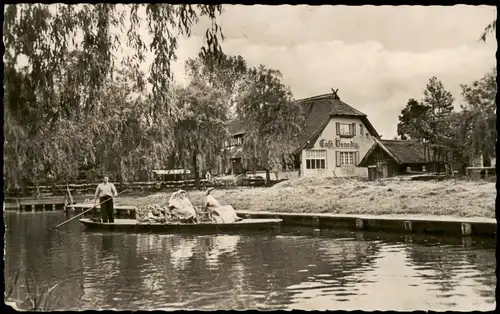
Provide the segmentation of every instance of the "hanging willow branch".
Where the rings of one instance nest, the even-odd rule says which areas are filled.
[[[488,24],[480,38],[480,42],[481,41],[485,42],[488,35],[493,34],[496,30],[496,20],[494,20],[494,21],[489,24]]]
[[[127,146],[119,136],[126,128],[114,129],[102,121],[114,122],[127,116],[114,116],[111,112],[119,107],[116,103],[106,101],[106,87],[111,83],[117,86],[113,76],[119,64],[126,67],[135,83],[127,93],[144,91],[146,81],[153,86],[149,101],[127,102],[127,106],[135,114],[134,118],[142,119],[155,126],[150,128],[140,123],[140,132],[136,132],[140,145],[134,150],[127,150],[131,153],[121,164],[131,160],[137,163],[140,156],[165,154],[167,145],[172,142],[173,132],[169,131],[175,118],[174,104],[170,101],[171,63],[175,59],[179,36],[190,36],[192,27],[204,16],[213,22],[205,34],[206,43],[202,53],[209,60],[209,54],[219,52],[222,33],[216,19],[222,11],[222,5],[186,5],[148,4],[116,5],[103,3],[94,5],[88,4],[69,5],[63,4],[28,4],[6,5],[4,12],[4,74],[5,144],[6,182],[10,185],[19,185],[25,180],[38,180],[45,177],[48,172],[55,173],[58,178],[74,177],[76,172],[73,168],[84,158],[100,163],[104,157],[116,158],[117,152],[108,152],[112,144],[125,150]],[[147,52],[153,52],[154,58],[148,73],[141,73],[140,68]],[[124,44],[133,50],[119,62],[114,54]],[[144,30],[153,39],[148,44],[144,39]],[[162,161],[153,156],[150,163],[157,163]],[[154,141],[142,141],[147,136],[153,136]],[[123,43],[121,34],[126,35],[127,41]],[[133,110],[134,105],[145,109]],[[111,159],[110,166],[115,164]]]

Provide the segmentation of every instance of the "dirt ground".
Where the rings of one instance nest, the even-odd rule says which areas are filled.
[[[372,182],[360,181],[352,179],[336,178],[299,178],[282,182],[270,188],[215,190],[210,193],[223,205],[231,205],[237,210],[303,213],[365,214],[378,215],[439,215],[463,217],[476,217],[495,218],[495,208],[496,190],[494,182],[453,180],[435,181],[411,181],[395,178]],[[116,203],[137,206],[154,203],[159,203],[164,200],[168,200],[170,193],[158,193],[149,196],[132,198],[128,197],[118,198]],[[202,206],[205,192],[199,191],[188,192],[191,203],[196,206]]]

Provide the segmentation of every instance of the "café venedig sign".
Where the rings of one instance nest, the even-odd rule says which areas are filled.
[[[321,139],[319,142],[319,146],[322,148],[327,148],[331,149],[336,148],[350,148],[359,149],[359,144],[353,141],[347,142],[341,142],[340,139],[330,140]]]

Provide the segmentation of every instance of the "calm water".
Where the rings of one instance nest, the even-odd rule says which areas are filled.
[[[495,306],[495,244],[445,240],[437,238],[419,238],[406,236],[345,232],[331,232],[314,237],[310,229],[286,230],[279,236],[259,235],[182,236],[174,235],[137,235],[118,233],[97,233],[84,231],[76,220],[64,226],[58,231],[49,231],[48,227],[63,221],[65,217],[63,213],[6,213],[4,217],[6,228],[5,278],[8,283],[18,270],[33,272],[38,283],[47,280],[50,284],[66,280],[54,294],[60,298],[58,309],[99,309],[280,309],[453,310],[493,310]],[[21,286],[17,292],[21,296],[24,290]]]

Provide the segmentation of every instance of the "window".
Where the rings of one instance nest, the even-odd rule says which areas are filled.
[[[355,123],[349,124],[345,123],[341,123],[337,122],[336,125],[336,134],[342,137],[352,137],[356,135],[356,125]]]
[[[240,136],[238,137],[232,137],[230,140],[230,146],[237,146],[242,144],[243,140],[244,139]]]
[[[365,133],[364,132],[363,124],[359,124],[360,128],[360,134],[361,136]]]
[[[326,169],[326,150],[306,150],[306,169]]]
[[[359,152],[355,151],[351,151],[353,152],[337,152],[337,158],[336,165],[337,167],[346,166],[356,166],[359,162]]]
[[[341,166],[344,165],[353,165],[354,163],[354,152],[340,152],[340,162]]]
[[[349,124],[340,124],[340,135],[351,135],[351,125]]]

